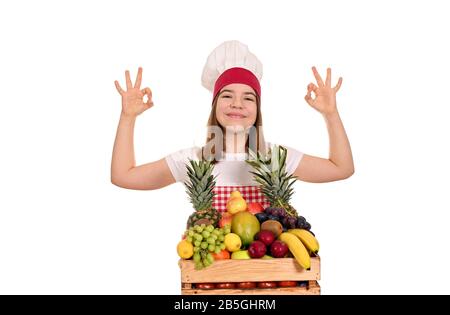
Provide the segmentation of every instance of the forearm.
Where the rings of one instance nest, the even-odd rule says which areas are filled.
[[[338,111],[337,110],[330,114],[324,115],[328,131],[329,137],[329,160],[338,167],[339,170],[344,174],[350,176],[354,171],[354,166],[352,154],[350,144]]]
[[[132,168],[135,167],[134,144],[134,129],[136,117],[121,115],[118,126],[114,145],[111,166],[111,179],[113,182],[118,180]]]

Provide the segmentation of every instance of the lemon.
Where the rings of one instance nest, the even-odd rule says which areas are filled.
[[[193,245],[186,240],[183,240],[179,242],[177,246],[177,251],[180,258],[184,259],[188,259],[192,257],[193,255]]]
[[[232,233],[228,233],[230,234],[225,235],[224,242],[225,246],[228,251],[233,252],[240,250],[242,243],[240,237],[236,234]]]

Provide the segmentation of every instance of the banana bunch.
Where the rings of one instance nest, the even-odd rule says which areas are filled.
[[[282,233],[278,239],[286,243],[290,251],[293,255],[297,261],[304,269],[308,269],[311,267],[311,263],[309,251],[310,252],[317,254],[319,250],[319,244],[317,240],[309,231],[301,229],[292,229]]]

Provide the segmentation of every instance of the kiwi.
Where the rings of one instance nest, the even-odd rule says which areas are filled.
[[[266,230],[270,231],[274,234],[276,238],[283,232],[283,228],[280,222],[273,220],[267,220],[261,224],[261,230]]]

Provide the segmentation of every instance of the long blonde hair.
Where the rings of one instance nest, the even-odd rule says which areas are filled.
[[[222,144],[222,148],[226,148],[226,139],[224,127],[221,125],[217,119],[216,113],[217,103],[219,96],[224,92],[219,92],[213,100],[210,114],[207,125],[208,130],[206,140],[206,145],[201,148],[202,159],[211,160],[214,164],[218,162],[217,157],[222,158],[223,150],[219,150],[216,155],[216,147],[213,140],[215,138],[211,132],[211,127],[219,127],[222,131],[223,140]],[[248,154],[249,147],[250,137],[256,137],[255,142],[256,147],[256,151],[266,155],[267,151],[266,144],[264,137],[262,126],[261,102],[259,95],[256,94],[257,116],[255,122],[253,126],[256,134],[246,134],[245,152]]]

